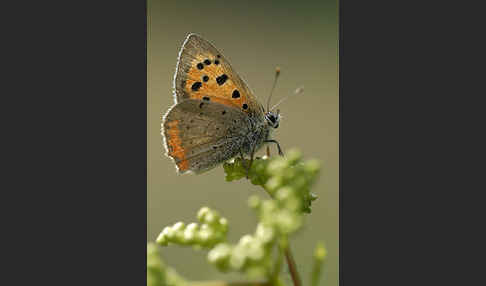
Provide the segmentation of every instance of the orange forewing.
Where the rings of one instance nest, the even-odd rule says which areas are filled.
[[[250,116],[262,116],[262,106],[250,90],[246,84],[233,69],[225,57],[211,44],[199,36],[191,33],[186,39],[180,51],[176,73],[174,80],[176,103],[187,99],[206,100],[219,103],[242,111]]]
[[[191,67],[188,72],[186,81],[185,90],[189,95],[191,99],[198,99],[202,100],[205,96],[209,97],[211,101],[217,102],[222,104],[229,105],[244,111],[248,110],[242,108],[243,104],[248,104],[248,99],[243,91],[239,90],[231,78],[226,79],[222,85],[218,84],[217,78],[224,75],[228,76],[228,73],[224,69],[222,64],[216,64],[217,58],[210,58],[203,55],[198,55],[191,63]],[[196,90],[193,89],[193,85],[198,82],[202,85]],[[233,94],[236,90],[239,96],[239,97],[233,99]],[[200,69],[196,66],[200,63],[204,69]],[[208,60],[212,63],[208,65],[203,62]],[[204,76],[208,77],[208,82],[204,81]]]

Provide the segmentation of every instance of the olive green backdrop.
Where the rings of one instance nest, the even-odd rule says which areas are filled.
[[[338,1],[191,1],[169,2],[158,0],[148,0],[147,47],[148,96],[147,101],[147,186],[147,239],[153,242],[163,227],[181,220],[187,222],[195,221],[196,212],[202,206],[209,206],[221,212],[230,222],[229,240],[233,243],[244,234],[254,232],[256,219],[253,213],[247,206],[247,199],[251,194],[263,192],[245,180],[230,183],[225,182],[222,166],[202,175],[177,175],[171,160],[165,157],[160,132],[160,116],[173,104],[172,84],[178,52],[187,34],[191,32],[197,33],[213,43],[225,56],[262,102],[266,100],[270,91],[276,65],[281,67],[281,75],[274,96],[273,104],[302,85],[305,89],[304,95],[292,97],[280,106],[283,118],[273,137],[279,141],[284,151],[292,147],[299,147],[307,158],[318,158],[322,163],[321,178],[313,190],[319,197],[312,207],[313,211],[307,218],[305,228],[293,237],[291,245],[304,283],[308,281],[314,247],[320,239],[326,243],[329,254],[322,285],[338,285],[339,217],[338,172],[339,168],[338,17]],[[241,279],[238,274],[220,274],[206,262],[205,252],[194,252],[191,248],[169,247],[163,249],[163,259],[190,280],[223,279]],[[277,153],[272,145],[272,153]]]

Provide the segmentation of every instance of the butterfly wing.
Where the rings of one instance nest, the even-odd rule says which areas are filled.
[[[180,174],[190,171],[198,173],[208,170],[222,162],[236,156],[239,152],[245,136],[248,132],[248,115],[238,109],[214,102],[206,102],[201,100],[191,99],[187,99],[177,104],[171,108],[165,116],[162,126],[165,146],[167,151],[166,155],[170,156],[174,161]]]
[[[225,57],[210,43],[199,36],[194,34],[189,34],[185,41],[180,51],[174,80],[174,84],[176,103],[189,99],[207,100],[220,103],[228,106],[232,106],[244,112],[250,116],[263,116],[263,107],[258,101],[244,81],[238,75],[233,69]]]

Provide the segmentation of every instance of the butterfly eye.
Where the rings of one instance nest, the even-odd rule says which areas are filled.
[[[278,128],[279,124],[278,119],[279,119],[277,114],[277,116],[272,113],[268,112],[270,113],[267,113],[266,118],[268,120],[268,124],[274,128]]]

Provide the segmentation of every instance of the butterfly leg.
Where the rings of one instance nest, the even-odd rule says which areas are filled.
[[[240,159],[242,164],[246,169],[246,165],[244,155],[242,150],[240,150]]]
[[[267,140],[263,142],[268,143],[275,143],[277,145],[278,151],[280,156],[284,156],[284,154],[279,144],[276,140]]]
[[[246,163],[244,159],[243,151],[241,149],[240,151],[240,157],[242,165],[245,167],[246,171],[246,176],[248,179],[249,170],[250,166],[246,166]]]
[[[251,157],[247,170],[246,178],[248,179],[249,177],[249,172],[251,168],[252,164],[254,160],[255,146],[253,146],[251,153]]]

